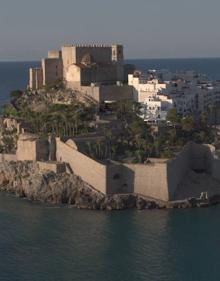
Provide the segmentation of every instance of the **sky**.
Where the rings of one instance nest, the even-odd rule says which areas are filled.
[[[37,60],[46,56],[48,49],[59,49],[63,44],[86,43],[119,43],[124,45],[126,58],[180,58],[203,57],[220,57],[220,0],[78,0],[0,0],[0,61],[20,61]]]

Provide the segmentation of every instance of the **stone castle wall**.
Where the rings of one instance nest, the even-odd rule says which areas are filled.
[[[187,174],[191,168],[190,153],[191,155],[191,146],[187,145],[183,149],[177,156],[175,159],[168,160],[167,165],[167,171],[168,191],[169,192],[168,196],[169,200],[175,199],[173,197],[179,185],[183,179]]]
[[[58,160],[68,162],[75,173],[83,178],[87,182],[102,192],[107,194],[134,193],[155,199],[165,201],[175,200],[175,195],[179,186],[186,176],[189,171],[191,170],[213,174],[216,178],[220,178],[218,175],[218,167],[220,170],[220,160],[213,162],[213,155],[212,147],[204,145],[199,145],[192,143],[185,146],[182,152],[179,153],[176,158],[171,160],[165,159],[151,159],[151,163],[147,164],[122,164],[113,162],[107,165],[101,164],[93,160],[81,153],[63,143],[59,139],[58,144],[59,149],[57,154]]]
[[[165,201],[168,201],[168,194],[166,166],[166,162],[160,162],[149,165],[143,165],[123,164],[113,163],[105,165],[93,160],[80,152],[69,146],[65,143],[57,139],[57,160],[59,161],[68,163],[75,174],[80,176],[83,180],[91,185],[96,189],[106,194],[136,193],[149,197]]]
[[[132,100],[133,98],[132,89],[133,88],[127,85],[120,86],[114,85],[107,85],[105,86],[100,86],[100,100],[101,102],[108,101],[117,101],[125,99],[129,99]]]
[[[133,164],[127,165],[126,165],[132,172],[133,170],[134,178],[134,193],[143,195],[144,196],[164,201],[168,201],[169,199],[168,189],[167,176],[167,163],[165,162],[162,163],[158,162],[159,163],[154,163],[145,165],[141,164],[131,165]]]
[[[84,47],[73,47],[74,49],[76,60],[72,62],[76,64],[80,64],[82,60],[85,55],[90,54],[96,63],[111,63],[112,61],[112,48],[111,46],[107,47],[98,47],[86,46]]]
[[[127,164],[115,162],[111,162],[104,164],[96,161],[78,151],[74,141],[69,140],[65,143],[58,138],[56,140],[56,157],[57,161],[67,163],[67,170],[71,170],[83,180],[99,191],[105,194],[114,194],[133,193],[154,199],[165,201],[175,200],[178,195],[179,187],[190,171],[195,171],[197,174],[202,172],[207,174],[220,181],[220,158],[215,158],[214,149],[212,146],[190,143],[184,147],[182,151],[175,158],[170,160],[166,159],[150,159],[150,163],[144,164]],[[48,140],[36,139],[33,135],[20,135],[17,145],[17,151],[16,155],[0,155],[0,162],[7,161],[48,161],[49,157],[49,144]],[[56,162],[50,162],[46,163],[40,163],[41,168],[54,169],[58,167]],[[184,194],[191,194],[192,193],[186,191]],[[50,167],[56,164],[56,167]]]
[[[212,171],[212,175],[216,180],[220,181],[220,161],[219,159],[215,159],[213,160]]]
[[[36,140],[26,139],[28,140],[19,139],[17,142],[17,149],[16,153],[17,161],[47,161],[49,158],[49,144],[47,140],[38,139]]]
[[[42,60],[43,78],[43,85],[48,85],[52,84],[56,81],[62,79],[63,79],[63,67],[62,60],[59,58],[48,58]]]
[[[52,171],[57,174],[65,173],[66,171],[66,167],[64,163],[59,163],[50,161],[44,162],[39,161],[37,162],[39,170],[42,171]]]
[[[125,85],[120,86],[116,85],[112,85],[92,86],[81,86],[77,83],[73,83],[69,82],[67,86],[74,89],[79,92],[83,95],[94,100],[96,102],[101,103],[99,102],[110,101],[117,101],[125,99],[133,100],[133,96],[132,87]]]
[[[205,145],[192,143],[188,143],[183,149],[176,157],[177,158],[167,161],[167,175],[169,195],[170,201],[175,199],[176,192],[178,192],[178,188],[181,183],[186,177],[190,170],[201,173],[203,172],[212,175],[214,172],[213,167],[214,163],[214,147],[210,145]],[[216,167],[220,163],[219,159],[216,163]]]
[[[29,88],[32,90],[36,90],[43,87],[43,72],[42,68],[30,68],[29,71]]]
[[[97,162],[83,154],[79,152],[57,138],[56,141],[57,150],[56,154],[57,158],[57,161],[65,162],[69,164],[74,173],[79,176],[86,182],[92,186],[96,189],[105,194],[106,192],[106,166]]]
[[[17,161],[17,157],[16,154],[7,154],[1,153],[0,156],[0,162],[5,162],[3,161],[12,162],[10,161],[16,162]]]

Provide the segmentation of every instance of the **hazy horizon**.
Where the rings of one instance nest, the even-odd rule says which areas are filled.
[[[70,43],[119,43],[124,45],[126,59],[158,59],[193,58],[220,58],[220,41],[219,18],[220,0],[187,0],[183,1],[177,0],[129,0],[125,1],[119,0],[93,0],[89,2],[85,0],[78,1],[74,0],[53,0],[53,4],[48,0],[20,0],[16,2],[9,0],[2,0],[0,15],[0,36],[1,40],[0,51],[0,61],[38,61],[47,55],[47,51],[51,49],[59,49],[63,44]]]

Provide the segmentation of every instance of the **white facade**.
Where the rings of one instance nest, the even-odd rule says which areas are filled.
[[[173,101],[163,94],[163,90],[165,90],[167,86],[165,83],[159,83],[158,79],[154,79],[149,80],[145,77],[138,76],[132,75],[128,75],[128,84],[133,87],[133,97],[135,101],[142,104],[142,113],[141,117],[148,122],[155,122],[166,121],[166,117],[167,113],[173,106]]]
[[[154,96],[164,89],[166,89],[166,84],[164,83],[158,83],[160,82],[156,79],[148,80],[144,77],[136,77],[135,75],[131,74],[129,74],[128,77],[128,84],[129,86],[133,86],[133,95],[134,99],[136,102],[145,103],[149,96]]]
[[[200,113],[207,110],[209,106],[210,107],[215,105],[220,102],[220,83],[197,82],[194,80],[189,82],[183,81],[173,81],[168,84],[165,91],[167,96],[169,96],[173,101],[174,107],[176,107],[178,113],[184,116],[196,112]]]
[[[167,112],[173,107],[177,108],[178,115],[185,116],[206,111],[210,107],[220,104],[220,82],[210,82],[205,75],[199,74],[194,71],[185,71],[173,73],[166,71],[162,71],[158,72],[155,72],[148,77],[143,75],[139,72],[133,75],[128,76],[128,84],[133,87],[133,99],[143,105],[142,112],[142,116],[146,121],[153,122],[162,121],[166,120]],[[166,82],[161,82],[155,77],[160,77],[161,81],[166,78]]]

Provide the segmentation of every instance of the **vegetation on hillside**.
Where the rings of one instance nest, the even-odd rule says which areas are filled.
[[[15,118],[21,122],[30,132],[45,136],[51,133],[57,136],[61,137],[74,136],[82,133],[86,133],[93,130],[92,123],[95,119],[95,109],[94,104],[88,105],[78,102],[70,104],[51,104],[47,106],[45,110],[40,111],[34,110],[26,104],[25,106],[21,106],[18,108],[15,107],[13,103],[3,106],[3,116],[7,117],[11,117]]]
[[[203,113],[196,122],[193,116],[182,118],[177,114],[176,109],[172,109],[168,114],[167,118],[170,123],[168,126],[164,126],[160,128],[158,133],[153,132],[153,127],[149,125],[140,118],[140,108],[138,104],[128,101],[120,101],[114,104],[113,109],[114,114],[117,116],[118,129],[108,128],[104,128],[103,133],[105,138],[97,142],[93,142],[87,143],[87,153],[94,158],[99,160],[110,159],[115,160],[130,161],[136,163],[143,163],[148,161],[149,157],[172,158],[188,141],[193,141],[199,143],[212,143],[214,140],[214,135],[212,127],[208,125],[207,119],[207,114]]]
[[[101,126],[99,133],[103,137],[95,141],[87,141],[85,145],[85,152],[94,159],[101,160],[109,159],[114,160],[127,161],[135,163],[146,163],[150,157],[171,158],[189,141],[194,141],[198,143],[212,143],[214,139],[213,129],[209,122],[211,113],[208,111],[195,118],[194,116],[189,116],[182,118],[178,115],[175,108],[170,110],[167,115],[168,124],[161,126],[157,132],[154,127],[149,125],[141,118],[140,104],[127,100],[122,100],[112,104],[111,110],[117,121],[117,126]],[[11,104],[4,106],[3,115],[6,117],[14,117],[22,123],[30,132],[38,134],[42,136],[47,136],[50,134],[61,137],[71,137],[95,131],[96,106],[93,104],[85,104],[75,100],[68,104],[57,104],[49,103],[41,110],[34,110],[28,104],[27,94],[24,103],[20,102],[16,104],[16,100],[22,100],[22,92],[16,90],[11,93],[12,100]],[[7,138],[11,135],[4,134],[2,139],[10,146],[11,140]],[[58,83],[59,87],[63,86]]]

